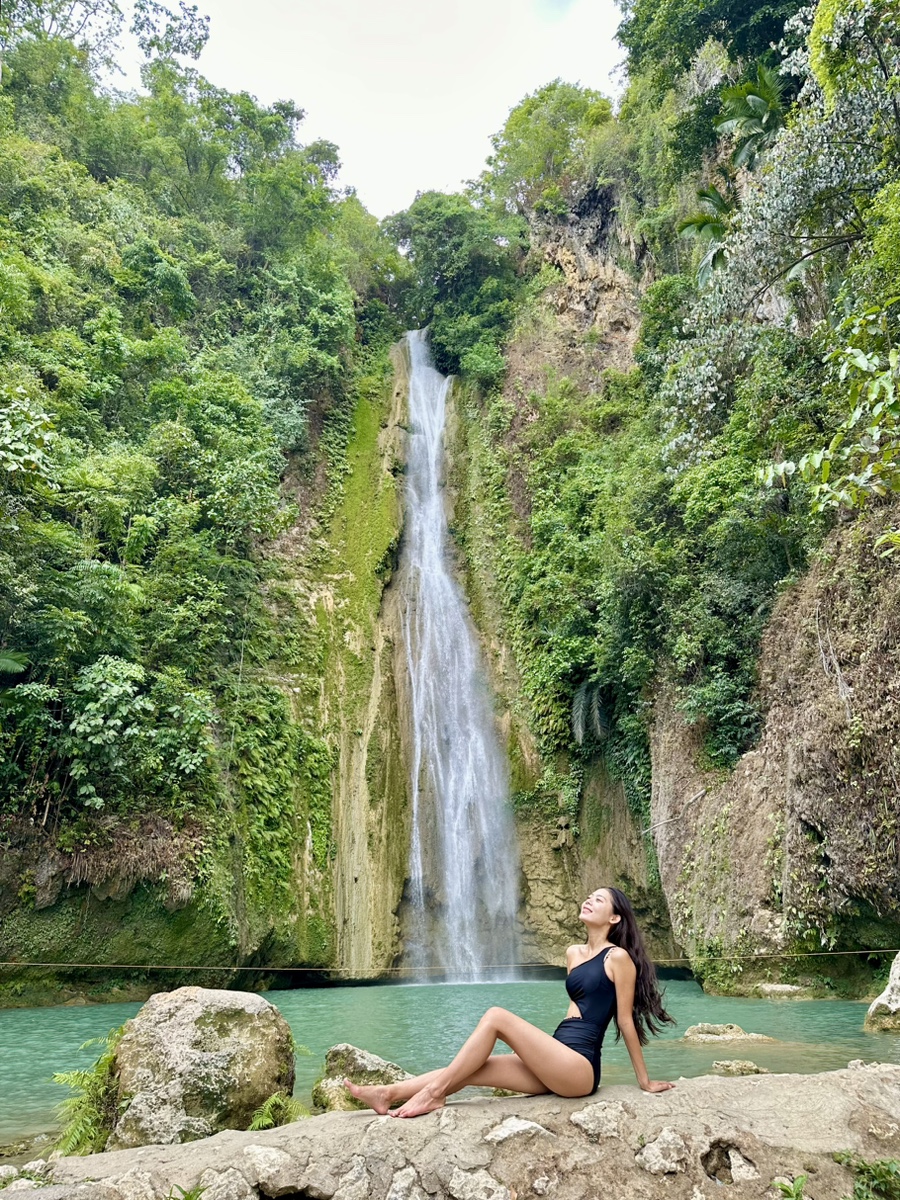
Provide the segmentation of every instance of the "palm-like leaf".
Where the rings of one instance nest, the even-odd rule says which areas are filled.
[[[720,135],[734,137],[736,146],[731,160],[735,167],[753,168],[761,154],[771,145],[784,123],[784,100],[785,82],[777,71],[760,63],[757,67],[756,77],[732,88],[728,88],[722,93],[723,113],[715,127]]]
[[[608,733],[608,721],[603,707],[600,684],[595,680],[587,680],[580,685],[573,696],[572,715],[572,730],[574,739],[578,745],[582,745],[588,733],[598,742],[603,741]]]
[[[0,650],[0,674],[20,674],[25,670],[30,660],[24,653],[5,650]]]
[[[724,182],[722,191],[712,183],[696,193],[703,208],[685,218],[679,223],[678,230],[681,237],[692,238],[708,244],[698,267],[698,282],[702,287],[707,283],[713,271],[722,265],[725,257],[724,245],[729,229],[731,217],[737,205],[732,179],[727,170],[719,170]]]
[[[254,1113],[249,1128],[253,1132],[281,1126],[294,1122],[310,1115],[309,1111],[298,1101],[284,1092],[280,1091],[270,1096]]]
[[[82,1045],[82,1049],[95,1044],[104,1044],[105,1050],[90,1069],[53,1074],[53,1081],[69,1088],[73,1093],[59,1105],[59,1115],[64,1126],[56,1146],[64,1155],[84,1155],[102,1151],[111,1132],[119,1111],[118,1084],[115,1069],[115,1050],[125,1030],[121,1026],[102,1037],[91,1039]]]

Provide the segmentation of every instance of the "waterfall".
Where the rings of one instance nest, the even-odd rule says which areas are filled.
[[[411,366],[409,391],[410,433],[407,479],[406,522],[401,560],[401,617],[410,687],[412,829],[406,938],[407,959],[413,967],[434,969],[450,978],[511,978],[518,956],[516,925],[519,883],[518,854],[510,806],[506,755],[500,744],[474,627],[460,586],[454,576],[442,484],[443,436],[446,400],[451,381],[433,368],[424,330],[407,333]]]

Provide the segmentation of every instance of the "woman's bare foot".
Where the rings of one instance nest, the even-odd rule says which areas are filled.
[[[380,1115],[386,1114],[390,1107],[390,1088],[386,1085],[372,1085],[368,1086],[358,1085],[345,1077],[344,1085],[354,1098],[365,1104]]]
[[[438,1109],[444,1106],[445,1098],[435,1093],[430,1086],[425,1086],[397,1110],[390,1115],[397,1117],[415,1117]]]

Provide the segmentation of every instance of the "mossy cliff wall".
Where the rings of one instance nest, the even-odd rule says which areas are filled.
[[[348,432],[340,437],[329,475],[324,447],[313,475],[288,469],[284,490],[300,503],[300,520],[271,549],[264,600],[276,620],[276,658],[243,663],[244,716],[234,729],[216,730],[220,761],[215,810],[180,827],[162,818],[87,821],[73,845],[59,845],[48,830],[28,824],[0,829],[0,960],[100,966],[0,969],[0,1005],[137,997],[185,982],[257,986],[298,977],[274,975],[271,968],[283,965],[361,975],[390,966],[398,950],[395,918],[406,872],[406,772],[400,755],[391,616],[396,608],[389,584],[402,524],[402,468],[407,384],[404,352],[397,348],[393,370],[361,379]],[[259,968],[259,972],[229,972],[236,965]],[[210,967],[202,972],[157,968]]]
[[[343,498],[332,522],[327,555],[314,592],[315,612],[327,646],[320,682],[321,723],[332,752],[332,880],[334,892],[335,964],[349,975],[364,975],[390,967],[399,951],[399,926],[395,917],[406,875],[408,843],[407,772],[402,758],[394,644],[399,644],[396,596],[391,584],[402,528],[403,474],[408,374],[405,346],[400,345],[391,353],[395,373],[386,390],[369,399],[361,397],[355,414]]]
[[[759,648],[757,697],[763,720],[761,738],[732,771],[708,769],[703,722],[689,722],[671,679],[675,669],[660,657],[641,704],[650,739],[651,777],[641,816],[603,769],[602,758],[546,750],[572,737],[539,738],[555,680],[543,687],[530,659],[526,596],[535,489],[546,485],[534,467],[535,448],[554,441],[559,458],[579,454],[579,406],[605,391],[607,370],[629,371],[638,328],[637,283],[620,269],[613,219],[598,194],[589,213],[533,233],[556,277],[521,315],[506,350],[507,373],[501,392],[485,398],[463,387],[454,388],[448,436],[454,526],[466,588],[484,644],[509,749],[523,863],[527,933],[535,957],[558,961],[560,948],[579,934],[574,915],[582,889],[616,882],[633,896],[658,958],[684,954],[708,990],[752,993],[761,982],[800,983],[818,993],[861,995],[877,990],[890,958],[856,951],[894,950],[900,942],[900,858],[898,852],[898,617],[897,559],[879,557],[873,542],[899,518],[885,507],[833,531],[810,568],[778,600]],[[592,437],[616,439],[620,426],[601,424]],[[553,719],[568,726],[568,713],[556,712]]]
[[[885,512],[839,529],[830,535],[811,570],[781,597],[763,638],[758,681],[766,717],[761,739],[726,778],[699,768],[702,730],[687,725],[664,689],[656,706],[653,730],[653,835],[675,932],[705,983],[717,990],[744,992],[766,979],[855,994],[872,991],[888,960],[861,955],[827,956],[827,950],[894,949],[900,944],[900,857],[898,853],[897,748],[900,742],[900,599],[895,562],[872,551],[876,535],[893,514]],[[779,957],[779,951],[814,951],[822,957]]]

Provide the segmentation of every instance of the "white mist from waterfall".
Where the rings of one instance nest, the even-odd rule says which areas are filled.
[[[427,978],[437,972],[451,979],[513,978],[518,957],[517,918],[519,883],[519,861],[510,804],[507,761],[498,736],[476,635],[461,588],[454,576],[442,483],[444,411],[451,382],[433,368],[424,330],[407,333],[411,367],[409,394],[410,435],[406,487],[406,522],[401,563],[401,611],[410,683],[412,832],[408,897],[410,908],[406,942],[406,960]]]

